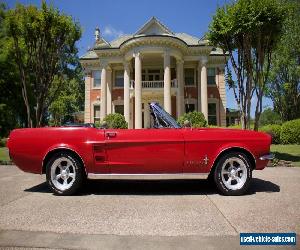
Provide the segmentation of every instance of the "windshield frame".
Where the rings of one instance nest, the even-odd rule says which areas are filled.
[[[168,127],[166,128],[175,128],[177,129],[182,128],[172,116],[166,111],[157,103],[156,102],[152,102],[151,104],[150,102],[150,108],[154,114],[155,116],[159,116],[160,118],[164,120],[164,122],[168,124]],[[164,127],[163,125],[162,127]]]

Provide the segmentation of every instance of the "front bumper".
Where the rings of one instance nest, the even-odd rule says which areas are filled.
[[[259,160],[273,160],[274,159],[274,155],[272,154],[269,154],[261,156],[260,155]]]

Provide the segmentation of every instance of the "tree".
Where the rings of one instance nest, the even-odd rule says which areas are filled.
[[[270,97],[273,102],[274,110],[280,114],[282,120],[286,121],[300,118],[300,41],[300,3],[296,1],[284,1],[283,3],[288,6],[287,11],[288,14],[284,23],[282,35],[280,41],[272,58],[272,62],[270,72],[270,78],[267,84],[267,89],[266,96]]]
[[[32,5],[27,7],[18,4],[15,9],[9,10],[6,15],[5,21],[8,35],[13,42],[14,52],[14,59],[17,64],[22,85],[22,94],[26,108],[27,118],[27,126],[41,126],[47,109],[46,104],[47,99],[50,106],[52,100],[46,98],[52,85],[55,77],[62,77],[72,69],[72,65],[76,59],[77,49],[75,44],[79,39],[81,35],[81,31],[79,25],[73,21],[71,17],[62,14],[56,9],[47,6],[43,0],[41,10]]]
[[[7,10],[5,4],[0,4],[0,137],[8,136],[9,132],[14,128],[20,126],[24,123],[24,119],[26,119],[26,112],[23,106],[23,101],[22,96],[19,95],[21,88],[19,81],[19,77],[17,65],[15,63],[11,58],[13,57],[13,47],[11,41],[7,38],[4,23],[5,14]]]
[[[50,125],[58,126],[62,125],[67,122],[73,120],[73,114],[78,111],[83,110],[84,96],[84,82],[83,73],[80,64],[76,68],[73,75],[66,78],[58,79],[57,77],[55,78],[51,89],[50,88],[48,99],[52,100],[48,110],[50,114],[50,122],[49,120]]]
[[[240,111],[242,128],[250,129],[250,121],[251,105],[255,93],[256,96],[255,121],[254,129],[257,130],[259,118],[262,111],[262,100],[269,71],[270,59],[273,52],[280,33],[283,20],[283,10],[279,3],[275,0],[239,0],[218,9],[209,28],[208,38],[213,45],[223,49],[227,72],[226,80],[229,88],[233,89],[236,102]],[[229,63],[226,59],[227,55],[229,58]]]
[[[274,110],[270,108],[266,108],[261,114],[259,122],[261,126],[263,126],[273,124],[282,124],[282,121],[280,115],[274,111]]]

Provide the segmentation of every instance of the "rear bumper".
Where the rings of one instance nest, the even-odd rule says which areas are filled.
[[[261,156],[260,155],[259,160],[273,160],[274,159],[274,155],[272,154],[269,154]]]

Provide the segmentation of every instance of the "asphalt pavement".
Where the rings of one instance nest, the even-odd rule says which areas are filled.
[[[239,240],[239,232],[297,232],[297,248],[299,248],[300,220],[300,168],[268,168],[262,171],[254,171],[252,184],[249,191],[246,195],[235,197],[222,196],[205,180],[162,180],[156,181],[138,180],[90,180],[78,195],[62,197],[53,195],[45,183],[45,176],[24,173],[13,166],[0,166],[0,248],[15,248],[85,249],[240,249]],[[268,249],[284,249],[287,247],[268,247]]]

